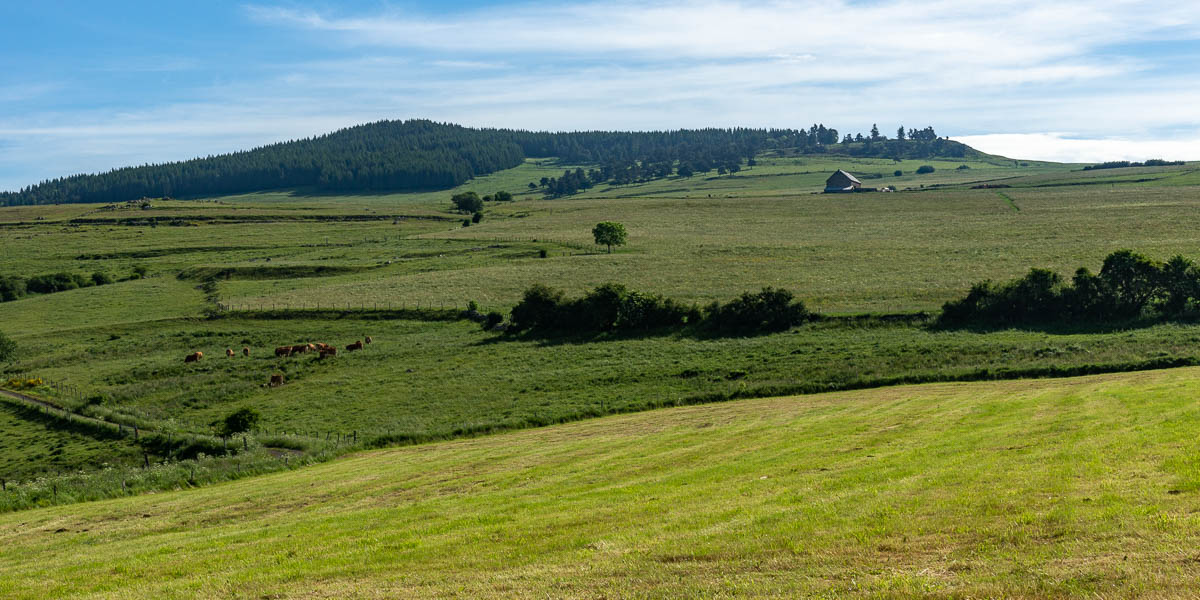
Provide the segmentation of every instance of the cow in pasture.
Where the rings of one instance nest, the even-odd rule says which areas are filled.
[[[323,352],[332,347],[327,344],[322,342],[316,342],[315,345],[317,350]]]
[[[318,349],[317,346],[312,343],[310,343],[306,346],[308,351],[315,351]]]
[[[333,347],[328,347],[320,349],[320,353],[319,358],[324,359],[328,357],[335,356],[337,355],[337,348]]]
[[[227,358],[232,358],[235,356],[234,352],[231,348],[227,348],[226,352]]]
[[[186,356],[185,359],[185,363],[197,362],[203,357],[203,353],[199,351],[193,353]]]
[[[309,344],[300,344],[291,346],[291,353],[303,353],[308,352],[309,348]]]
[[[283,374],[273,374],[272,373],[269,386],[273,387],[277,387],[283,384]]]
[[[366,336],[364,340],[366,344],[371,344],[373,341],[371,337],[372,336]]]
[[[363,342],[360,340],[346,346],[346,350],[348,351],[361,350],[363,347]]]
[[[293,350],[293,346],[282,346],[275,349],[275,355],[278,357],[283,357],[290,356]]]
[[[242,351],[243,355],[243,356],[248,357],[250,356],[250,349],[247,347],[243,347]]]

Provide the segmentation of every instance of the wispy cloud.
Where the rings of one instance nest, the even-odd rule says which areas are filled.
[[[125,78],[113,86],[138,84],[157,93],[153,100],[122,106],[115,88],[102,108],[39,108],[37,95],[78,93],[60,84],[0,83],[0,145],[0,189],[21,186],[43,177],[196,156],[311,135],[373,119],[423,117],[472,125],[540,129],[654,129],[715,126],[803,127],[817,121],[857,133],[878,122],[882,129],[928,125],[989,150],[1021,157],[1084,160],[1116,158],[1200,158],[1200,115],[1200,79],[1190,62],[1157,49],[1168,43],[1200,45],[1200,4],[1111,0],[1046,2],[1031,0],[960,0],[788,1],[709,0],[705,2],[523,3],[439,13],[386,8],[357,12],[264,4],[243,7],[236,15],[265,36],[292,44],[286,53],[267,46],[219,69],[193,55],[156,59],[128,55],[110,63]]]
[[[1061,133],[1039,133],[1035,134],[990,134],[971,136],[960,136],[955,139],[988,153],[1025,159],[1064,162],[1099,162],[1111,160],[1141,161],[1152,158],[1172,160],[1194,159],[1200,156],[1200,135],[1184,139],[1162,140],[1144,140],[1113,138],[1074,138]]]

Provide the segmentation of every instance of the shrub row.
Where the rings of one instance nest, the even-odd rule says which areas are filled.
[[[790,291],[768,287],[757,293],[748,292],[725,304],[714,302],[703,309],[684,305],[671,298],[629,290],[622,284],[608,283],[596,288],[579,299],[567,299],[563,291],[536,284],[525,291],[523,298],[512,310],[510,331],[536,330],[581,333],[595,333],[615,331],[642,331],[690,326],[724,332],[758,332],[783,330],[806,321],[809,315],[803,304],[794,300]]]
[[[1134,167],[1172,166],[1185,164],[1185,161],[1168,161],[1161,159],[1150,159],[1143,162],[1119,161],[1110,161],[1084,167],[1083,170],[1095,170],[1119,168]]]
[[[114,279],[106,273],[98,271],[88,276],[63,272],[33,276],[28,278],[10,275],[0,275],[0,301],[12,301],[24,297],[30,293],[44,294],[113,283]]]
[[[1200,299],[1200,269],[1190,260],[1178,255],[1162,264],[1130,250],[1120,250],[1107,256],[1098,275],[1085,268],[1079,268],[1069,283],[1053,271],[1035,268],[1022,278],[1002,284],[986,281],[974,285],[964,298],[946,303],[938,322],[941,326],[995,326],[1041,324],[1061,322],[1107,324],[1142,318],[1176,318],[1195,313]]]

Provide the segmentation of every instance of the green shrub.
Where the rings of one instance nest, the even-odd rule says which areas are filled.
[[[98,271],[92,274],[91,278],[94,285],[104,285],[113,283],[114,281],[112,277],[106,273]]]
[[[453,195],[451,201],[456,210],[463,213],[474,213],[483,210],[483,201],[475,191],[469,191]]]
[[[472,215],[472,219],[471,219],[473,223],[480,223],[483,218],[483,213],[477,211]]]
[[[244,407],[228,415],[222,420],[215,424],[221,437],[249,431],[255,427],[260,420],[260,414],[252,408]]]
[[[808,318],[808,311],[801,301],[793,301],[793,294],[787,290],[766,287],[757,293],[745,292],[738,298],[724,305],[715,302],[708,307],[705,317],[705,324],[714,330],[743,332],[760,331],[780,331],[802,323]]]
[[[13,301],[25,296],[27,292],[27,286],[25,278],[14,276],[0,276],[0,301]]]
[[[503,322],[504,318],[503,314],[497,311],[492,311],[487,313],[485,321],[483,323],[483,328],[486,330],[491,330]]]
[[[916,171],[917,174],[927,174],[935,172],[935,168],[930,165],[922,165],[917,168]]]

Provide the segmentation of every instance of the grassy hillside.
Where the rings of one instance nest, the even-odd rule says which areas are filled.
[[[1051,381],[933,385],[659,410],[482,438],[366,453],[301,470],[193,490],[0,515],[0,594],[7,598],[640,597],[873,597],[1146,598],[1189,597],[1200,583],[1195,548],[1200,539],[1200,474],[1195,457],[1200,369]]]
[[[378,319],[378,315],[306,314],[289,319],[201,318],[214,299],[202,289],[205,277],[215,277],[216,300],[240,308],[464,308],[469,300],[505,313],[531,283],[548,283],[574,294],[610,280],[691,303],[723,300],[768,285],[790,289],[816,311],[831,313],[931,311],[983,278],[1008,279],[1039,265],[1067,273],[1082,265],[1097,269],[1103,255],[1130,246],[1161,260],[1177,253],[1200,256],[1200,236],[1190,224],[1197,202],[1194,187],[1146,182],[1075,185],[1095,177],[1144,179],[1144,168],[1081,172],[1069,165],[1012,162],[990,158],[943,164],[932,175],[913,175],[917,161],[770,154],[734,176],[677,178],[624,186],[603,185],[576,195],[548,200],[527,185],[568,167],[551,160],[530,161],[452,190],[513,191],[518,201],[488,205],[483,222],[464,228],[449,207],[449,193],[332,195],[296,190],[132,206],[80,205],[0,209],[1,275],[104,271],[119,278],[145,268],[147,278],[0,303],[0,330],[17,340],[21,351],[5,372],[37,374],[102,397],[107,415],[150,426],[207,432],[209,423],[244,405],[260,411],[266,430],[335,431],[424,439],[555,422],[705,398],[786,393],[896,382],[1064,373],[1194,361],[1200,330],[1190,325],[1164,325],[1127,331],[938,332],[918,322],[838,322],[810,324],[785,333],[745,338],[719,338],[691,333],[615,339],[509,339],[483,333],[475,324]],[[278,345],[320,340],[342,346],[369,334],[378,340],[368,351],[322,363],[310,356],[280,361],[270,352]],[[893,194],[817,195],[828,172],[840,166],[866,177],[867,184],[915,188]],[[589,229],[599,220],[621,220],[630,230],[629,245],[610,255],[593,246]],[[38,469],[15,446],[5,446],[0,457],[26,473]],[[1190,178],[1187,166],[1151,169],[1163,178]],[[252,347],[252,358],[225,360],[224,348]],[[1015,182],[1009,189],[969,189],[979,181]],[[276,372],[289,382],[280,390],[261,387]],[[185,367],[182,356],[200,349],[208,359]],[[61,461],[42,453],[42,467],[62,471]]]

